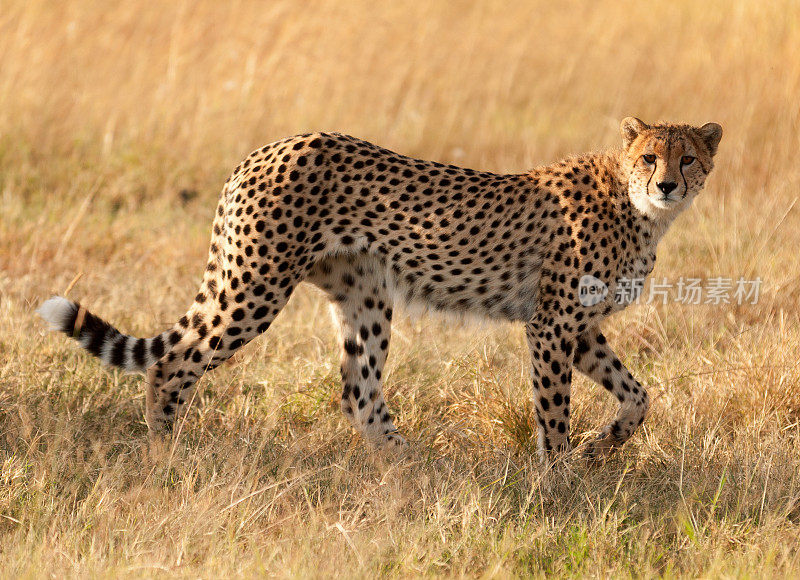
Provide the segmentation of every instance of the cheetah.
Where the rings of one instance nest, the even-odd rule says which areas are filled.
[[[619,281],[645,277],[653,268],[658,243],[673,220],[690,205],[705,184],[722,135],[721,125],[648,124],[631,116],[621,122],[622,148],[574,157],[523,173],[502,175],[407,157],[348,135],[322,132],[289,137],[253,151],[225,182],[213,222],[211,243],[202,283],[187,313],[170,329],[149,339],[125,335],[75,302],[54,295],[37,310],[53,329],[65,333],[107,364],[146,374],[146,422],[151,433],[168,433],[193,393],[196,381],[258,335],[266,331],[301,281],[311,283],[327,294],[339,332],[342,386],[341,411],[371,448],[392,449],[404,444],[382,393],[382,376],[389,346],[395,304],[418,303],[428,309],[523,323],[530,353],[539,453],[546,458],[570,451],[570,388],[574,368],[607,389],[620,402],[616,416],[589,446],[587,453],[599,458],[622,445],[642,423],[649,408],[649,395],[612,350],[599,327],[602,320],[629,305],[614,299]],[[586,300],[581,294],[586,278],[605,291]]]

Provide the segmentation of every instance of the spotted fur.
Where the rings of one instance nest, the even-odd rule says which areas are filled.
[[[502,175],[405,157],[362,140],[335,133],[314,133],[287,138],[252,152],[235,170],[225,184],[216,212],[207,266],[194,303],[172,329],[148,340],[126,336],[72,301],[54,296],[39,309],[44,318],[109,364],[146,372],[146,421],[154,432],[170,429],[201,375],[226,360],[238,349],[268,328],[300,282],[313,283],[328,295],[340,333],[342,389],[341,408],[348,420],[374,447],[394,446],[402,443],[382,394],[382,376],[390,341],[392,315],[396,303],[420,303],[433,310],[479,314],[489,318],[524,322],[530,352],[541,452],[569,450],[570,389],[573,367],[604,386],[621,403],[615,420],[603,430],[592,451],[605,452],[625,442],[642,422],[649,407],[648,395],[612,351],[597,326],[609,314],[624,307],[613,300],[619,279],[646,276],[654,266],[656,245],[670,223],[702,189],[721,136],[720,126],[652,125],[630,117],[622,122],[623,149],[572,158],[521,174]],[[580,280],[589,274],[607,286],[608,297],[588,307],[579,300]]]

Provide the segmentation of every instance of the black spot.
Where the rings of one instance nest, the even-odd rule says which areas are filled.
[[[352,356],[356,354],[357,350],[357,346],[355,342],[351,339],[344,340],[344,348],[347,353]]]

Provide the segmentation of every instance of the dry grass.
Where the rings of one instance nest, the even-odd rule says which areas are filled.
[[[236,2],[181,3],[19,0],[2,3],[0,27],[0,568],[7,576],[359,576],[385,575],[795,577],[800,573],[800,381],[799,275],[800,7],[792,1],[506,3]],[[531,453],[525,350],[519,327],[455,327],[435,319],[400,319],[395,330],[386,389],[414,450],[395,466],[369,456],[338,413],[334,337],[323,304],[313,290],[300,290],[268,334],[202,382],[201,394],[173,449],[147,448],[141,378],[109,372],[62,337],[48,335],[32,311],[41,299],[83,273],[71,294],[133,334],[152,335],[181,316],[196,290],[204,262],[211,214],[224,177],[247,151],[287,134],[317,129],[342,130],[409,154],[498,171],[516,171],[566,154],[617,144],[617,121],[627,114],[692,122],[720,121],[726,132],[710,187],[663,242],[655,277],[761,276],[762,300],[755,306],[640,306],[610,321],[607,332],[623,358],[654,394],[653,415],[622,453],[598,471],[575,464],[544,481]],[[611,399],[584,379],[575,381],[574,430],[594,430],[614,412]]]

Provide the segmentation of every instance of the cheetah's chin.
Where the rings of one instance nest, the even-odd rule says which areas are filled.
[[[633,204],[640,213],[655,221],[663,221],[669,223],[690,204],[688,199],[671,197],[666,200],[652,196],[631,196],[631,200]]]
[[[666,199],[658,197],[650,197],[649,200],[650,203],[657,208],[664,210],[672,210],[677,208],[681,205],[684,200],[681,198],[671,196]]]

